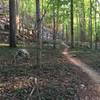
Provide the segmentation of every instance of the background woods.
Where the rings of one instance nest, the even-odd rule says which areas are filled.
[[[73,48],[74,44],[76,46],[86,45],[88,47],[92,48],[92,47],[97,49],[99,46],[99,31],[100,33],[99,26],[100,8],[99,6],[100,2],[97,0],[81,0],[77,1],[59,0],[54,1],[45,0],[41,0],[39,6],[36,6],[39,8],[40,5],[40,15],[41,21],[40,20],[39,24],[41,23],[42,25],[42,30],[41,37],[47,40],[50,37],[54,39],[54,41],[58,38],[66,40]],[[36,21],[36,10],[35,5],[39,5],[35,3],[35,0],[28,0],[30,1],[24,0],[8,0],[1,0],[0,7],[0,20],[1,18],[0,24],[1,22],[0,27],[1,31],[9,29],[10,29],[10,41],[10,45],[11,47],[11,42],[15,47],[15,41],[18,41],[19,43],[19,40],[24,41],[22,40],[34,41],[36,38],[36,32],[37,28],[35,28],[37,22]],[[5,35],[3,40],[9,40],[9,39],[4,39],[8,36],[6,35]],[[12,29],[12,25],[13,23],[14,29],[13,29]],[[1,33],[1,37],[3,36],[2,31]],[[45,32],[43,31],[48,31],[50,32]],[[13,30],[15,29],[16,27],[16,30]],[[38,8],[37,11],[39,10]],[[5,41],[0,41],[3,42]],[[13,6],[12,4],[13,2]],[[15,26],[14,24],[15,22]],[[17,23],[17,27],[16,26]],[[17,40],[16,38],[17,36]]]

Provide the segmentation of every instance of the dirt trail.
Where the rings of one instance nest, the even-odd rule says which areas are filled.
[[[65,55],[65,52],[63,52],[67,59],[68,60],[73,64],[79,67],[84,71],[82,72],[85,72],[89,75],[92,80],[94,80],[95,83],[100,84],[100,74],[96,72],[96,71],[91,68],[86,64],[77,58],[76,57],[72,57],[71,55],[67,53]]]
[[[65,56],[66,60],[75,65],[81,69],[84,71],[82,72],[84,72],[93,80],[96,85],[98,85],[98,91],[100,91],[100,74],[91,68],[90,69],[89,65],[86,64],[76,57],[72,57],[74,56],[72,55],[68,52],[68,48],[65,47],[64,51],[61,53]]]

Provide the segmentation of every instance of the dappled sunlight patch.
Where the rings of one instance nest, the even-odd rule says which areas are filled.
[[[69,52],[68,54],[68,49],[67,48],[63,50],[65,51],[62,52],[62,54],[68,56]]]
[[[0,47],[5,47],[9,46],[9,44],[1,43],[0,42]]]
[[[64,51],[64,52],[61,53],[64,55],[68,55],[68,53]]]

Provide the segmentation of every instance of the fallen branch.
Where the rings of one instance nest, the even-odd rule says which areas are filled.
[[[28,96],[27,100],[30,100],[30,98],[34,92],[35,90],[34,86],[30,94],[29,93],[29,98]]]
[[[35,82],[35,86],[37,87],[33,87],[33,88],[27,99],[27,100],[31,100],[30,99],[35,90],[36,89],[39,99],[40,100],[41,100],[39,91],[38,86],[38,81],[36,77],[34,80]]]

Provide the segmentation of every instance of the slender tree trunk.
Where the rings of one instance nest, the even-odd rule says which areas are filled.
[[[69,18],[67,9],[66,11],[67,20],[66,25],[66,42],[67,44],[69,40],[68,27],[69,23],[68,18]]]
[[[55,12],[55,6],[53,2],[53,44],[54,42],[53,46],[54,50],[56,47],[56,25]]]
[[[84,0],[82,0],[80,6],[80,10],[81,8],[80,13],[80,21],[81,19],[80,24],[80,38],[81,42],[85,42],[86,36],[85,38],[86,33],[85,35],[86,29],[85,16],[85,11],[84,4]]]
[[[81,27],[80,22],[81,24],[80,14],[78,15],[79,17],[79,25],[78,23],[79,27],[78,25],[79,31],[79,45],[78,43],[79,47],[82,45],[81,40],[81,36],[82,38],[81,33]]]
[[[59,22],[59,0],[58,0],[57,4],[58,2],[57,9],[57,17],[56,20],[57,18],[56,24],[57,22],[56,28],[56,32],[58,32]]]
[[[65,27],[64,29],[65,25],[64,27],[64,20],[65,22],[64,17],[65,13],[63,9],[63,19],[62,30],[62,34],[63,32],[62,36],[62,40],[64,40],[64,36],[65,34],[64,35],[65,29],[64,31]]]
[[[80,27],[79,23],[80,24],[79,14],[78,11],[76,15],[77,21],[77,46],[79,46],[79,45],[80,37],[79,39],[80,34],[79,31]]]
[[[74,24],[73,21],[73,0],[71,0],[71,48],[75,47],[74,46],[74,37],[73,24]]]
[[[15,4],[15,0],[9,0],[9,7],[10,21],[10,35],[9,39],[10,37],[10,43],[9,41],[10,47],[16,47],[16,11]]]
[[[19,0],[16,0],[16,14],[18,17],[19,9]]]
[[[40,11],[40,0],[36,0],[36,20],[37,34],[37,65],[41,66],[40,65],[41,61],[41,50],[42,46],[41,41],[41,25],[40,18],[41,20]]]
[[[41,27],[42,37],[42,43],[44,39],[44,34],[43,29],[44,25],[43,27],[44,18],[43,18],[41,23]],[[41,1],[42,11],[42,17],[44,13],[44,7],[43,9],[44,5],[44,0]],[[42,46],[43,48],[43,43]]]
[[[62,40],[64,40],[64,22],[62,25]]]
[[[66,43],[68,43],[68,37],[69,39],[68,34],[68,25],[66,25]]]
[[[91,43],[93,42],[92,35],[92,0],[90,0],[90,15],[89,22],[89,26],[90,38],[90,47],[91,49],[93,44]]]
[[[97,11],[96,13],[97,9],[97,5],[96,0],[95,1],[95,8],[96,6],[95,11],[95,49],[97,49],[98,36],[96,28],[97,28],[97,19],[96,21]]]
[[[83,38],[83,42],[85,42],[86,38],[86,24],[85,13],[85,9],[84,0],[82,2],[83,15],[83,35],[84,33]]]

